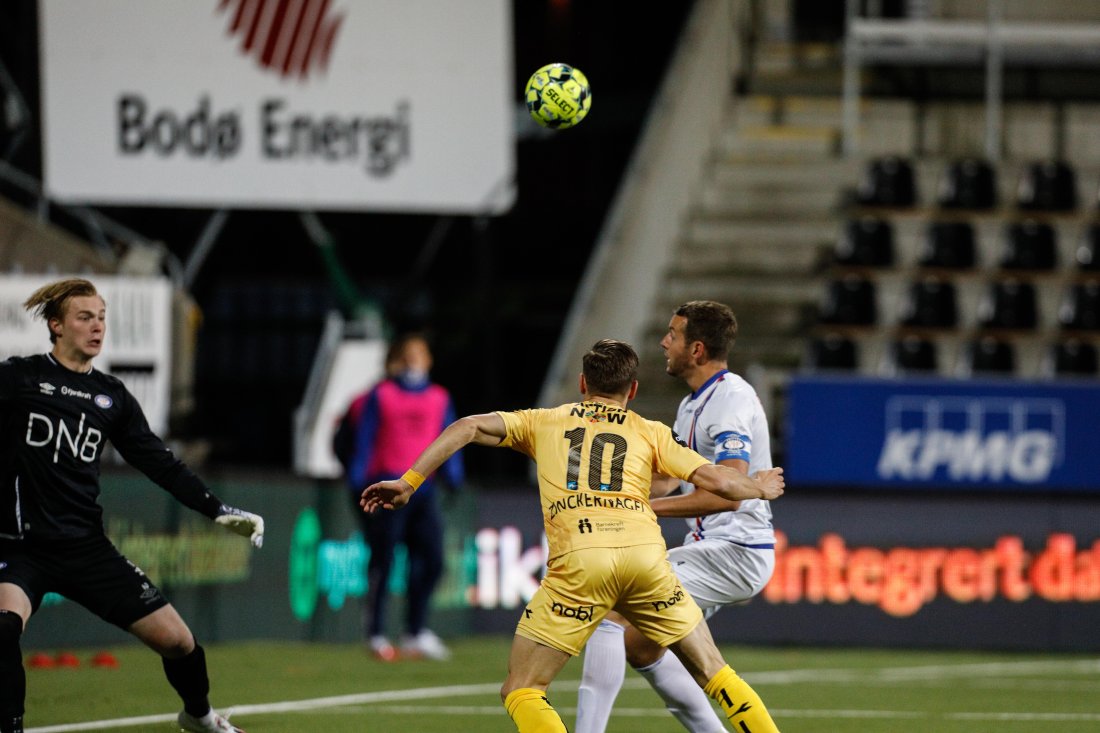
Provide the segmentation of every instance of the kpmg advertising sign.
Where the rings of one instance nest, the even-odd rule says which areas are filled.
[[[423,0],[403,3],[364,0],[40,0],[40,11],[45,181],[51,196],[74,202],[340,209],[499,212],[511,205],[514,168],[512,62],[510,4],[507,0]]]
[[[1094,450],[1095,421],[1100,412],[1100,385],[932,380],[910,381],[808,377],[793,380],[789,396],[787,472],[791,483],[845,485],[1011,488],[1044,487],[1080,490],[1100,490],[1100,453]]]

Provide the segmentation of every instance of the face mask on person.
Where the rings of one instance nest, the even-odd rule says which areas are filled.
[[[429,381],[429,373],[425,370],[414,368],[405,368],[398,373],[397,378],[402,385],[413,388],[425,386]]]

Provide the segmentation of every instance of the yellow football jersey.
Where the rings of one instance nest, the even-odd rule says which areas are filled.
[[[512,448],[535,459],[550,558],[586,547],[620,547],[663,542],[663,535],[648,501],[653,473],[686,479],[709,460],[676,441],[670,428],[658,422],[647,420],[626,409],[593,400],[546,409],[534,409],[498,413],[506,423],[507,435],[499,446]]]

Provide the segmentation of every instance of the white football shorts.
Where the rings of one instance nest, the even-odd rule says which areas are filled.
[[[722,539],[704,539],[699,541],[670,549],[667,556],[684,589],[692,596],[708,618],[724,606],[746,602],[763,589],[771,577],[775,566],[775,549],[747,547]]]

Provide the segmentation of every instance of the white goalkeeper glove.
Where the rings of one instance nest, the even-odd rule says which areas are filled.
[[[264,523],[262,516],[235,508],[223,505],[219,515],[215,518],[215,522],[242,536],[249,537],[252,545],[257,548],[263,547]]]

